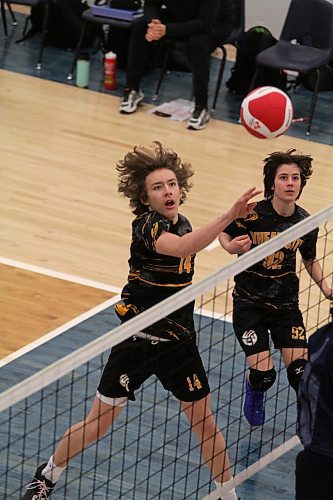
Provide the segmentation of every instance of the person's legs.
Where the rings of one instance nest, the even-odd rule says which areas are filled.
[[[287,377],[290,385],[297,393],[301,378],[303,374],[307,361],[307,348],[284,348],[280,350],[287,370]]]
[[[222,434],[217,425],[211,411],[211,394],[198,401],[192,402],[187,402],[181,401],[181,406],[197,439],[200,444],[202,455],[213,476],[214,480],[222,483],[231,480],[230,465],[226,449],[226,444]]]
[[[208,103],[208,87],[209,79],[210,61],[209,42],[209,38],[207,34],[196,34],[190,36],[188,40],[191,60],[193,84],[193,93],[196,104],[201,104],[207,107]]]
[[[209,39],[209,34],[195,34],[190,36],[188,40],[190,53],[192,72],[193,92],[195,103],[195,108],[192,117],[188,123],[188,128],[199,130],[205,127],[205,126],[209,120],[208,105],[208,88],[209,80],[210,62]]]
[[[249,368],[249,372],[246,378],[246,390],[244,406],[244,414],[251,426],[258,426],[263,425],[265,418],[265,399],[267,390],[274,384],[276,378],[276,374],[271,357],[270,351],[264,351],[247,357],[247,361]]]
[[[126,84],[120,106],[120,112],[124,114],[134,113],[137,109],[138,106],[145,96],[140,89],[140,83],[146,66],[148,49],[148,43],[145,38],[147,27],[147,23],[144,18],[138,18],[133,24],[131,36],[129,44],[126,80]]]
[[[297,392],[301,378],[307,362],[307,346],[306,331],[301,312],[298,308],[289,310],[279,311],[271,315],[271,321],[269,326],[274,344],[275,348],[280,349],[283,360],[287,370],[287,375],[290,386]]]
[[[266,318],[271,313],[264,308],[253,305],[240,305],[235,300],[233,312],[233,324],[235,333],[240,344],[246,356],[249,370],[245,380],[246,384],[246,391],[244,405],[244,414],[250,425],[255,426],[263,425],[265,418],[265,393],[274,382],[276,375],[273,365],[269,348],[269,335]]]
[[[32,482],[26,486],[27,490],[22,500],[32,500],[36,498],[48,498],[51,494],[61,474],[65,469],[70,459],[74,457],[90,444],[101,438],[107,431],[116,418],[120,415],[123,406],[126,402],[128,398],[122,398],[114,399],[107,403],[101,400],[100,397],[96,396],[90,412],[86,419],[74,425],[67,430],[62,438],[49,462],[41,465],[37,469]]]
[[[68,461],[79,453],[89,445],[103,437],[117,417],[119,416],[122,410],[122,406],[114,406],[104,402],[100,398],[96,396],[90,412],[86,419],[74,425],[67,430],[54,453],[53,458],[54,463],[58,466],[63,467],[67,465]],[[121,398],[121,404],[125,403],[124,398]]]
[[[134,392],[152,372],[143,347],[144,343],[140,343],[132,337],[112,348],[110,355],[103,371],[92,407],[87,417],[67,430],[48,463],[38,467],[32,482],[28,485],[24,500],[32,500],[36,498],[48,498],[60,476],[66,467],[70,459],[82,451],[85,447],[99,439],[107,432],[113,422],[120,414],[123,406],[127,403],[128,399],[135,400]],[[121,377],[126,373],[126,381]]]
[[[209,468],[216,483],[225,483],[231,479],[230,465],[223,436],[216,423],[211,411],[211,402],[210,389],[205,369],[195,341],[195,331],[192,338],[178,342],[165,342],[153,349],[159,350],[158,362],[156,366],[156,374],[165,389],[171,391],[180,402],[182,408],[200,445],[202,455]],[[231,500],[238,499],[233,489],[230,495],[225,495],[222,499]],[[189,329],[194,328],[192,323]]]
[[[134,21],[129,44],[126,78],[126,86],[137,91],[139,90],[141,79],[144,73],[147,60],[148,48],[149,43],[146,41],[145,36],[147,29],[147,23],[144,18],[140,18]]]
[[[232,479],[230,468],[230,464],[224,438],[216,423],[211,411],[211,394],[198,401],[192,402],[181,401],[181,406],[200,445],[202,457],[210,470],[217,486],[218,485],[224,484]],[[231,489],[227,494],[223,496],[223,499],[233,500],[237,500],[235,489],[231,487]]]

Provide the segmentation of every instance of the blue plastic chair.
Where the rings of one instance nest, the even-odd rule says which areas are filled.
[[[253,81],[255,81],[261,66],[264,66],[284,70],[295,71],[299,73],[306,73],[314,69],[316,73],[316,80],[312,96],[308,125],[306,135],[310,134],[311,127],[317,99],[320,76],[320,68],[327,63],[333,58],[333,4],[326,0],[292,0],[285,21],[279,40],[275,45],[259,53],[256,58],[257,69]]]

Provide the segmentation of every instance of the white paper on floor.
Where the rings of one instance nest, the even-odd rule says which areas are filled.
[[[172,101],[163,103],[147,111],[150,114],[154,114],[158,116],[166,118],[170,118],[171,120],[180,121],[188,120],[191,116],[194,109],[194,102],[184,99],[177,99]]]

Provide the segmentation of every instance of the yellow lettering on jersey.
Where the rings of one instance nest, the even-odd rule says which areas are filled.
[[[199,390],[202,389],[202,385],[197,375],[195,374],[193,374],[193,379],[192,381],[190,377],[187,377],[188,387],[189,385],[189,389],[192,393],[195,389],[195,388]]]
[[[297,340],[305,340],[305,330],[303,327],[299,326],[297,327],[293,326],[292,329],[292,339]]]
[[[284,253],[280,250],[270,255],[265,258],[263,262],[263,266],[267,269],[281,269],[283,260],[284,258]]]
[[[190,378],[191,377],[187,377],[188,387],[189,385],[189,389],[192,393],[194,390],[194,386],[193,388],[192,382]]]
[[[179,267],[179,272],[180,274],[184,272],[185,271],[188,273],[190,273],[192,268],[191,261],[191,255],[190,255],[185,258],[181,258],[180,260]]]
[[[285,248],[288,249],[295,251],[302,245],[303,241],[302,239],[298,239],[298,240],[289,243],[285,245]]]
[[[193,378],[194,385],[197,389],[201,389],[202,387],[202,385],[197,375],[195,374],[194,373]]]
[[[269,240],[278,234],[277,232],[253,232],[251,231],[250,233],[253,244],[259,245]]]
[[[151,237],[153,241],[155,241],[157,232],[158,232],[158,223],[154,223],[151,230]]]

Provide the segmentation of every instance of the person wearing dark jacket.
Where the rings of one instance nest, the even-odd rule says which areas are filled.
[[[120,107],[120,112],[126,114],[134,113],[145,96],[140,88],[141,79],[143,75],[149,55],[150,44],[165,38],[176,41],[185,41],[188,47],[193,78],[193,92],[195,103],[195,108],[192,116],[188,123],[188,128],[198,130],[204,128],[209,120],[208,103],[208,88],[210,65],[210,55],[219,44],[227,38],[234,25],[234,0],[146,0],[144,4],[144,16],[134,22],[129,46],[126,83]]]
[[[309,359],[302,377],[298,394],[298,434],[305,448],[296,457],[296,500],[333,500],[333,494],[333,323],[331,322],[310,335],[308,346]]]

